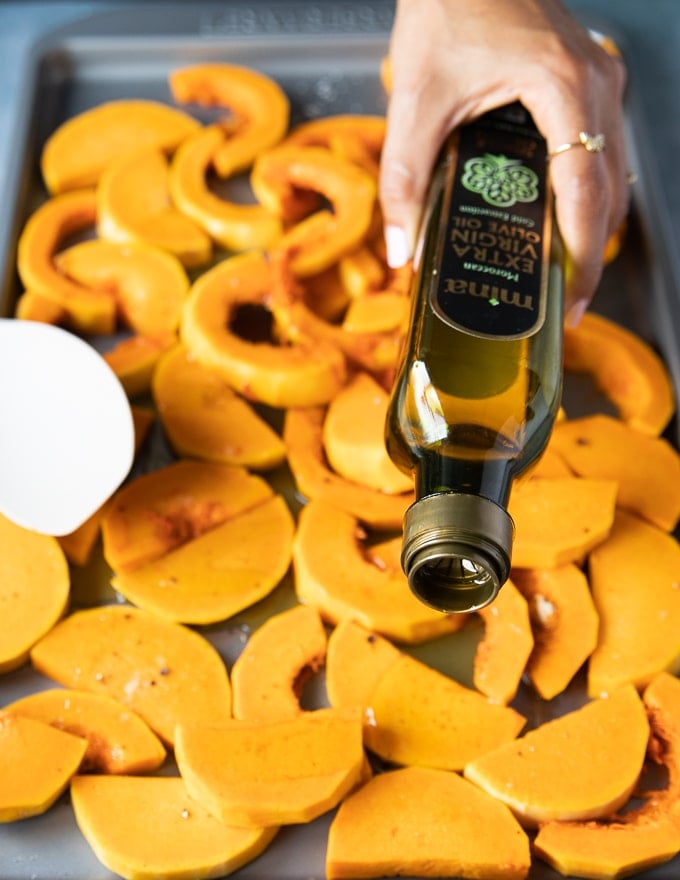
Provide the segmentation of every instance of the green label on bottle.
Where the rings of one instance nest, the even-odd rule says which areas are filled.
[[[547,157],[545,142],[534,127],[530,116],[519,104],[488,114],[460,130],[457,159],[448,188],[449,203],[445,207],[447,218],[440,254],[437,283],[432,287],[433,309],[440,318],[456,328],[478,336],[494,338],[524,338],[539,330],[544,320],[549,252],[545,248],[548,228]]]

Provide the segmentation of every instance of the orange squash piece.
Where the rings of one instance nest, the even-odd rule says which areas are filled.
[[[85,566],[91,558],[100,533],[101,519],[104,511],[100,508],[96,511],[80,526],[72,532],[57,538],[60,546],[70,564],[76,566]]]
[[[368,294],[352,301],[345,314],[342,325],[344,330],[348,333],[393,333],[397,331],[401,332],[405,326],[409,316],[409,299],[401,294],[388,291],[383,291]]]
[[[515,709],[493,703],[480,693],[464,686],[408,654],[404,653],[387,667],[376,684],[368,703],[364,739],[367,748],[389,763],[424,766],[448,770],[460,770],[469,762],[514,739],[526,721]]]
[[[251,508],[234,515],[164,555],[130,571],[116,572],[110,582],[114,589],[131,602],[163,618],[182,623],[207,625],[225,620],[264,598],[281,582],[289,567],[295,526],[291,512],[282,496],[276,495]]]
[[[24,291],[17,299],[14,315],[17,319],[34,321],[67,327],[69,323],[69,318],[67,310],[55,301],[32,291]]]
[[[553,568],[572,562],[580,562],[586,554],[604,540],[610,532],[613,523],[618,485],[615,481],[590,478],[528,479],[516,485],[511,495],[508,510],[515,524],[515,539],[512,554],[512,565],[521,568]]]
[[[147,393],[150,389],[155,369],[163,353],[173,344],[174,337],[167,337],[163,340],[137,335],[132,335],[124,338],[115,343],[113,347],[104,353],[103,357],[114,372],[121,383],[128,397],[133,398]]]
[[[513,582],[527,600],[534,637],[534,646],[526,665],[526,673],[535,691],[547,701],[562,693],[588,659],[597,645],[599,626],[599,619],[585,574],[573,563],[553,569],[515,569],[512,574]]]
[[[168,80],[171,92],[175,100],[183,104],[194,103],[202,106],[223,108],[229,112],[228,121],[230,137],[214,151],[213,162],[218,175],[225,178],[248,168],[256,156],[273,147],[284,137],[288,127],[290,109],[289,100],[285,92],[275,80],[254,68],[222,63],[203,63],[175,69],[170,74]]]
[[[266,620],[250,637],[231,669],[232,699],[232,711],[235,718],[251,721],[275,721],[295,717],[301,713],[300,697],[304,683],[323,666],[326,652],[326,635],[322,620],[314,608],[303,606],[295,606]]]
[[[9,712],[0,712],[0,823],[12,822],[41,814],[48,810],[66,788],[71,778],[77,771],[88,745],[84,739],[56,729],[47,724]]]
[[[91,289],[64,277],[55,264],[54,257],[69,235],[94,227],[97,217],[97,202],[94,190],[83,189],[51,197],[32,213],[21,232],[17,254],[17,269],[22,283],[34,298],[38,296],[55,304],[65,315],[69,325],[80,332],[88,334],[108,334],[114,331],[116,324],[116,300],[105,291]]]
[[[323,427],[326,411],[323,407],[289,408],[285,415],[283,437],[287,452],[288,460],[298,491],[308,499],[322,500],[355,517],[368,526],[380,530],[401,529],[404,513],[414,498],[413,492],[391,495],[354,483],[333,472],[329,466],[323,449]]]
[[[331,705],[335,707],[350,706],[367,706],[373,691],[383,673],[401,654],[400,650],[387,639],[367,629],[347,617],[334,627],[328,639],[325,670],[326,691]]]
[[[552,442],[574,472],[581,476],[615,480],[618,484],[617,505],[640,516],[662,529],[672,531],[680,518],[680,454],[667,440],[645,433],[603,413],[579,419],[567,420],[556,426]]]
[[[166,745],[172,745],[176,725],[185,719],[219,722],[230,717],[231,690],[226,668],[216,649],[199,633],[139,609],[119,604],[92,608],[74,612],[59,623],[32,648],[31,661],[35,669],[65,687],[81,689],[113,697],[139,714]]]
[[[175,753],[180,772],[192,796],[223,822],[248,827],[257,827],[308,822],[336,806],[361,778],[364,766],[360,712],[353,710],[318,709],[287,720],[265,723],[234,720],[220,724],[185,723],[178,727]]]
[[[539,857],[564,875],[593,878],[603,880],[614,877],[632,876],[636,873],[666,863],[680,851],[680,817],[678,809],[678,795],[680,788],[680,681],[666,673],[659,673],[644,690],[643,699],[649,715],[652,736],[650,752],[652,760],[664,766],[668,774],[668,784],[639,795],[643,802],[605,820],[586,822],[550,822],[540,827],[533,849]]]
[[[95,186],[105,168],[122,153],[143,146],[153,146],[168,153],[172,152],[183,139],[198,128],[200,123],[188,114],[161,102],[134,99],[105,102],[78,114],[60,125],[47,140],[40,156],[41,171],[48,190],[53,194],[83,187]]]
[[[28,659],[31,647],[52,628],[66,610],[69,599],[70,578],[66,558],[55,538],[30,531],[0,515],[0,609],[0,673],[7,672],[25,663]]]
[[[166,751],[160,740],[139,716],[110,696],[67,688],[51,688],[27,695],[4,707],[6,711],[47,724],[87,740],[87,749],[79,766],[80,772],[89,772],[115,774],[130,774],[151,772],[161,766],[166,756]]]
[[[385,282],[388,270],[385,262],[367,242],[339,260],[337,265],[339,276],[351,300],[350,305],[363,300],[372,291],[380,289]]]
[[[392,876],[480,878],[487,880],[524,880],[530,869],[529,838],[506,807],[454,773],[425,767],[407,767],[379,774],[344,800],[330,825],[326,858],[326,877],[330,880],[343,880]]]
[[[110,242],[135,243],[140,242],[155,246],[175,256],[186,267],[202,266],[210,260],[212,253],[212,242],[206,232],[193,220],[181,212],[172,202],[169,185],[169,167],[167,158],[160,150],[148,147],[123,154],[108,166],[98,182],[96,193],[97,207],[97,228],[100,236]]]
[[[258,308],[267,311],[273,280],[269,263],[261,251],[253,251],[223,261],[205,273],[194,283],[183,315],[181,337],[188,350],[199,362],[219,371],[234,389],[250,400],[258,401],[274,407],[309,406],[324,404],[343,386],[347,374],[344,355],[336,345],[308,337],[298,338],[295,344],[282,346],[268,340],[255,342],[241,337],[234,328],[235,321],[245,308]]]
[[[564,338],[564,362],[566,370],[585,371],[592,375],[597,385],[617,409],[620,418],[632,427],[657,437],[664,430],[675,410],[673,386],[667,370],[659,355],[639,336],[608,318],[588,311],[576,328],[566,328]]]
[[[325,147],[341,157],[354,162],[377,177],[386,128],[386,120],[382,115],[334,114],[306,121],[296,126],[287,136],[284,141],[285,145]]]
[[[162,356],[153,374],[152,393],[164,429],[173,448],[178,455],[265,471],[279,466],[285,460],[285,447],[282,439],[248,402],[233,390],[218,371],[200,364],[191,356],[183,345],[179,344]]]
[[[589,578],[594,601],[600,620],[599,641],[590,657],[588,668],[588,693],[593,696],[606,693],[627,681],[643,688],[659,671],[680,671],[680,546],[674,537],[632,515],[619,511],[610,538],[590,553]]]
[[[300,511],[293,549],[293,560],[296,594],[301,602],[317,608],[325,619],[335,624],[349,617],[369,629],[401,642],[418,643],[461,627],[461,619],[455,615],[447,615],[427,607],[412,594],[398,561],[401,538],[393,538],[393,553],[383,551],[378,559],[375,551],[372,560],[362,546],[364,534],[356,518],[321,500],[312,500]]]
[[[473,665],[473,682],[476,689],[495,702],[506,705],[515,697],[534,644],[527,602],[510,579],[503,586],[493,603],[477,613],[484,623],[484,634],[476,648]]]
[[[607,698],[593,700],[581,707],[541,725],[519,738],[468,762],[464,769],[465,777],[508,805],[527,828],[552,820],[593,819],[608,815],[624,805],[635,788],[641,773],[649,738],[649,726],[644,706],[635,689],[629,685],[616,690]]]
[[[71,782],[71,797],[78,826],[97,858],[107,869],[126,880],[157,880],[161,878],[190,878],[197,880],[226,876],[252,861],[264,851],[277,833],[277,828],[244,829],[226,825],[215,818],[188,794],[183,781],[178,777],[79,776]]]
[[[180,460],[135,478],[116,492],[110,501],[102,525],[104,555],[111,568],[118,573],[130,571],[156,559],[227,520],[260,504],[272,497],[273,491],[265,481],[248,473],[245,469],[212,463]]]

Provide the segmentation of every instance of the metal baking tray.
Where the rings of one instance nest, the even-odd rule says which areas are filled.
[[[166,78],[171,69],[186,64],[219,60],[253,66],[276,78],[291,97],[292,123],[329,113],[384,113],[385,103],[379,80],[379,63],[386,53],[394,3],[380,0],[371,3],[335,2],[202,3],[143,6],[99,14],[54,31],[33,46],[24,71],[21,110],[13,129],[13,147],[5,174],[11,196],[0,205],[0,315],[11,315],[21,289],[16,273],[16,244],[25,219],[45,197],[38,164],[42,143],[60,122],[107,99],[140,97],[171,101]],[[637,176],[623,253],[606,270],[593,307],[630,327],[658,348],[669,367],[677,390],[680,386],[680,269],[663,234],[668,226],[648,150],[639,137],[644,128],[634,94],[630,94],[627,116],[630,164]],[[77,829],[66,794],[45,815],[0,827],[0,877],[4,880],[113,880],[114,876],[99,863]],[[232,875],[240,880],[323,880],[327,830],[332,816],[327,814],[309,825],[283,828],[264,855]],[[288,579],[264,602],[224,624],[203,629],[231,667],[251,630],[268,616],[289,606],[295,599]],[[417,656],[470,685],[472,657],[480,629],[471,628],[412,650]],[[108,572],[98,556],[88,567],[73,570],[73,606],[116,600],[108,585]],[[574,688],[548,706],[522,687],[514,704],[534,725],[582,700],[583,688],[577,681]],[[52,683],[25,667],[0,678],[0,707],[32,690],[48,687]],[[602,401],[583,382],[568,381],[564,401],[571,414],[601,407]],[[160,433],[155,433],[144,468],[160,465],[172,456]],[[311,708],[325,703],[323,680],[317,676],[303,694],[303,703]],[[680,857],[660,868],[637,875],[648,880],[680,876]],[[558,875],[538,860],[530,873],[531,880],[556,880]],[[290,475],[284,470],[270,476],[292,498]],[[677,444],[679,427],[676,418],[666,433]]]

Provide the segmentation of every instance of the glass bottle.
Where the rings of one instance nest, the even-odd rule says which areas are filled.
[[[536,461],[546,446],[560,404],[562,385],[563,281],[560,241],[553,228],[546,145],[523,106],[515,103],[489,113],[450,135],[434,173],[416,252],[410,326],[386,421],[386,448],[396,464],[414,477],[416,499],[405,515],[402,564],[413,592],[426,604],[446,612],[469,612],[490,604],[509,575],[514,527],[507,508],[512,483]]]

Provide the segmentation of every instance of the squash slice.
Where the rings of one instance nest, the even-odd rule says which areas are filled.
[[[111,697],[68,688],[51,688],[27,695],[4,707],[6,711],[47,724],[87,740],[87,749],[79,767],[79,771],[109,774],[133,774],[150,772],[161,766],[167,754],[162,743],[142,718]]]
[[[361,779],[364,767],[360,712],[348,710],[320,709],[288,720],[266,723],[233,720],[222,724],[183,723],[178,727],[175,753],[179,769],[190,793],[222,822],[249,827],[305,823],[332,809]]]
[[[306,121],[296,126],[286,137],[284,143],[288,145],[324,147],[341,157],[354,162],[377,177],[386,128],[386,119],[378,115],[336,114]]]
[[[326,859],[326,876],[331,880],[393,876],[479,878],[486,880],[523,880],[528,874],[530,863],[529,839],[509,809],[454,773],[423,767],[410,767],[390,771],[376,776],[342,803],[330,826]]]
[[[301,713],[300,697],[304,683],[323,666],[326,650],[326,632],[318,612],[310,607],[296,606],[267,619],[250,637],[231,669],[232,699],[232,710],[234,718],[251,721],[275,721],[295,717]]]
[[[116,325],[116,299],[105,291],[90,289],[63,276],[53,259],[69,235],[85,232],[94,227],[97,217],[97,202],[95,192],[89,189],[82,189],[52,197],[34,211],[23,228],[19,239],[17,257],[17,270],[22,283],[31,296],[47,300],[63,312],[63,317],[58,323],[66,323],[75,330],[87,334],[108,334],[114,332]],[[24,304],[23,314],[28,310]]]
[[[526,664],[526,673],[535,691],[545,700],[551,700],[563,691],[586,662],[597,645],[599,625],[599,619],[585,574],[573,563],[553,569],[515,569],[512,574],[513,582],[528,602],[535,645]]]
[[[400,471],[388,456],[385,445],[384,434],[388,403],[388,395],[384,388],[366,372],[360,372],[329,403],[324,421],[323,434],[324,449],[331,468],[338,474],[346,479],[373,489],[391,494],[405,493],[413,489],[413,478]]]
[[[512,565],[522,568],[553,568],[572,562],[580,562],[590,550],[604,540],[612,529],[618,485],[614,480],[573,478],[529,479],[516,485],[511,494],[508,509],[516,528],[512,559]]]
[[[680,851],[680,813],[678,809],[678,797],[680,790],[680,681],[666,673],[659,673],[644,690],[643,699],[649,714],[652,738],[651,759],[663,765],[668,773],[667,785],[641,794],[642,803],[606,820],[586,822],[550,822],[540,827],[533,849],[539,857],[564,875],[605,880],[616,877],[625,877],[667,862]]]
[[[624,805],[635,788],[641,773],[649,738],[649,725],[643,703],[633,687],[628,685],[615,691],[608,698],[596,699],[577,709],[543,724],[517,739],[468,762],[463,769],[465,777],[508,805],[527,828],[552,820],[592,819],[608,815]]]
[[[381,291],[362,296],[352,301],[347,310],[342,323],[343,329],[348,333],[388,333],[401,332],[404,328],[409,316],[410,299],[402,294],[388,291]]]
[[[229,519],[239,515],[271,498],[274,492],[265,481],[242,468],[212,463],[180,460],[137,477],[117,491],[110,500],[102,524],[104,555],[111,568],[118,573],[131,571],[158,558]]]
[[[674,537],[634,516],[620,511],[617,515],[612,533],[607,541],[591,553],[589,561],[590,585],[600,621],[599,639],[588,663],[588,691],[591,696],[607,693],[625,682],[632,682],[639,688],[644,686],[658,673],[666,670],[676,672],[680,670],[680,546]]]
[[[200,363],[218,370],[234,389],[246,397],[275,407],[312,406],[327,403],[343,385],[346,375],[345,357],[337,346],[326,341],[300,336],[294,345],[279,346],[268,340],[255,342],[242,338],[233,327],[237,318],[244,308],[268,310],[267,303],[271,295],[273,276],[265,255],[258,250],[224,260],[202,275],[194,284],[184,311],[181,329],[181,338],[192,356]]]
[[[17,525],[0,514],[0,609],[0,673],[7,672],[27,662],[31,647],[52,628],[66,610],[69,599],[70,577],[66,558],[57,540],[51,536],[41,535]]]
[[[159,149],[144,148],[123,154],[110,164],[100,178],[96,191],[97,209],[97,227],[99,235],[110,242],[127,243],[140,242],[155,246],[175,256],[186,267],[201,266],[208,262],[212,254],[212,242],[206,232],[193,220],[181,212],[172,202],[169,186],[169,161]]]
[[[470,761],[514,739],[523,727],[526,720],[512,708],[492,703],[480,693],[466,687],[409,655],[404,653],[384,670],[373,691],[366,710],[367,720],[364,731],[365,746],[389,763],[425,766],[447,770],[460,770]]]
[[[289,408],[285,416],[283,436],[287,451],[289,465],[298,489],[307,499],[321,500],[339,508],[368,526],[378,529],[401,529],[404,514],[414,498],[413,491],[396,495],[389,495],[345,479],[332,471],[327,462],[323,447],[323,425],[325,417],[325,408],[321,407]]]
[[[224,825],[190,797],[182,780],[176,777],[134,777],[76,776],[71,783],[71,795],[76,821],[84,837],[101,863],[109,870],[126,880],[202,880],[226,876],[252,861],[265,850],[277,832],[276,828],[244,829]]]
[[[265,597],[281,582],[290,565],[295,526],[292,514],[282,496],[277,495],[256,506],[233,516],[157,559],[131,571],[116,573],[111,581],[113,588],[135,605],[166,619],[181,623],[206,625],[226,620]]]
[[[331,705],[335,707],[350,706],[367,706],[373,691],[383,673],[399,658],[401,651],[387,639],[366,629],[351,619],[347,618],[339,623],[332,631],[328,639],[325,670],[326,692]]]
[[[219,654],[202,635],[139,609],[119,604],[76,611],[63,620],[36,644],[31,652],[31,660],[35,669],[63,686],[111,696],[139,714],[166,745],[172,745],[176,725],[183,720],[210,721],[218,722],[231,716],[231,690],[226,668]]]
[[[460,616],[443,614],[426,606],[412,594],[398,560],[402,539],[396,538],[378,555],[374,550],[372,559],[362,546],[364,534],[357,520],[340,509],[320,500],[311,500],[300,512],[293,548],[293,558],[296,594],[301,602],[316,607],[326,620],[337,623],[349,617],[367,628],[398,641],[414,644],[459,629],[462,624]]]
[[[672,532],[680,517],[680,454],[667,440],[645,433],[603,413],[579,419],[566,420],[556,426],[551,442],[576,474],[587,477],[615,480],[618,484],[617,505],[638,515],[664,530]]]
[[[163,340],[137,335],[121,338],[111,349],[104,353],[104,358],[119,380],[129,398],[133,398],[147,393],[150,389],[156,367],[162,355],[175,341],[174,337],[167,337]]]
[[[576,328],[566,328],[564,336],[564,369],[590,373],[600,389],[617,409],[620,418],[632,427],[655,436],[661,434],[675,411],[674,393],[671,379],[661,358],[642,338],[610,319],[592,312],[586,312]]]
[[[265,471],[281,465],[285,458],[285,447],[281,438],[247,401],[236,393],[218,371],[198,363],[180,343],[162,356],[155,370],[152,381],[152,392],[159,416],[172,447],[178,455]]]
[[[47,724],[10,712],[0,712],[0,823],[12,822],[41,814],[48,810],[66,788],[71,778],[77,771],[87,748],[87,741],[79,737],[56,729]]]
[[[118,100],[104,103],[83,112],[60,125],[47,140],[41,154],[41,170],[48,190],[53,194],[96,184],[104,169],[121,154],[135,148],[151,145],[169,153],[187,136],[198,128],[200,123],[188,114],[161,102],[146,100]]]

